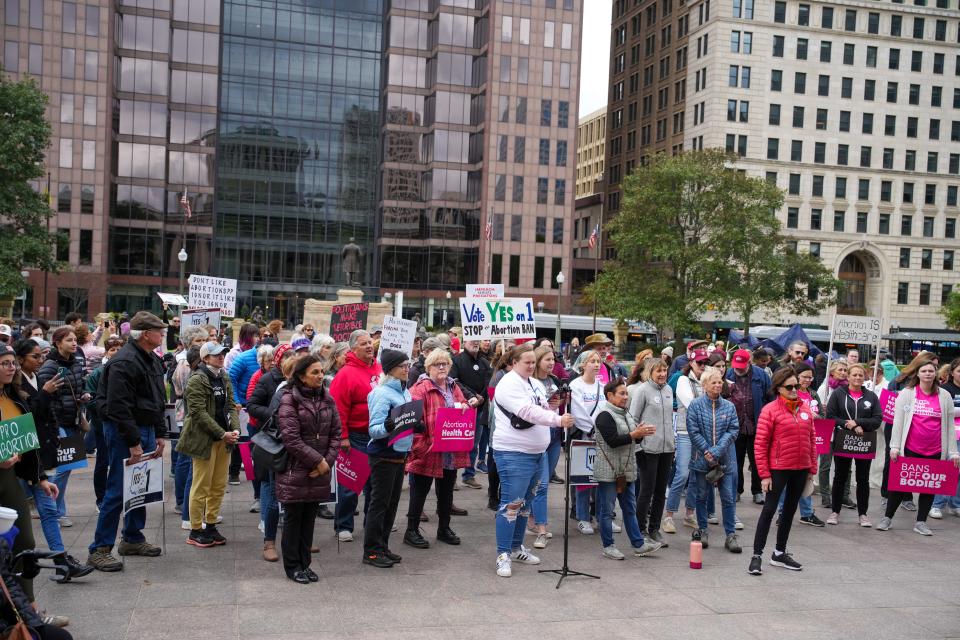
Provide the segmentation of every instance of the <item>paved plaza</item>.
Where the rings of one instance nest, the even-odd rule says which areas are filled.
[[[563,541],[558,534],[540,554],[542,567],[515,565],[512,579],[496,577],[493,514],[486,509],[486,492],[462,487],[454,503],[469,510],[469,517],[455,518],[452,525],[464,542],[459,548],[435,543],[435,499],[426,502],[432,521],[422,527],[433,548],[421,551],[401,544],[402,527],[391,547],[403,556],[403,563],[385,571],[360,564],[361,542],[337,544],[330,521],[317,520],[319,550],[313,565],[322,581],[305,587],[286,580],[280,565],[263,562],[256,514],[247,513],[253,491],[248,483],[229,488],[220,530],[230,541],[225,547],[202,549],[186,545],[178,514],[173,513],[172,482],[168,481],[165,555],[156,559],[130,558],[123,573],[95,573],[67,586],[50,583],[43,574],[36,580],[38,601],[51,612],[70,616],[75,639],[148,640],[173,638],[290,640],[314,638],[487,640],[495,638],[574,639],[649,638],[907,639],[960,638],[960,517],[930,522],[935,535],[925,539],[912,532],[911,514],[900,511],[891,531],[882,533],[857,527],[855,512],[844,510],[840,526],[818,529],[795,524],[790,549],[805,568],[799,574],[768,566],[766,556],[762,578],[746,574],[758,507],[749,502],[737,505],[747,528],[741,533],[742,555],[732,555],[722,548],[722,528],[711,525],[711,548],[704,552],[704,569],[688,569],[689,528],[667,537],[671,547],[652,557],[615,562],[601,557],[599,537],[573,534],[570,547],[570,567],[602,576],[601,581],[569,577],[557,591],[555,575],[539,575],[536,569],[560,567]],[[69,512],[76,526],[62,531],[70,552],[83,562],[97,521],[89,469],[72,475],[68,493]],[[562,532],[562,486],[551,485],[551,530]],[[160,543],[160,506],[152,505],[148,514],[149,540]],[[874,491],[870,516],[879,521],[879,495]],[[621,551],[630,549],[625,534],[616,534]],[[34,534],[43,541],[38,520]],[[406,491],[399,510],[405,513]]]

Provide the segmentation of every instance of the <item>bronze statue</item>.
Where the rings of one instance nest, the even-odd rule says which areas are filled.
[[[341,253],[342,265],[343,270],[346,276],[346,286],[354,285],[359,286],[362,284],[357,281],[357,277],[361,270],[362,266],[362,248],[355,244],[355,238],[350,237],[348,244],[344,245]]]

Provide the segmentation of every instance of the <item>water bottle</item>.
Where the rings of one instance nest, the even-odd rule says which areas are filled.
[[[702,569],[702,562],[703,548],[699,531],[693,533],[690,545],[689,558],[690,569]]]

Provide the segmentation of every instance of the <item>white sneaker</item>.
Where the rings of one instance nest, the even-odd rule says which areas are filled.
[[[960,508],[948,508],[948,513],[956,517],[960,517]]]
[[[506,553],[502,553],[498,555],[496,562],[497,568],[496,572],[499,577],[512,577],[512,562],[509,554]]]
[[[590,523],[586,521],[579,521],[577,527],[581,534],[588,535],[594,535],[594,530]]]
[[[265,529],[264,523],[263,519],[258,522],[258,530],[262,533],[264,533]]]
[[[676,526],[672,516],[667,516],[663,521],[661,526],[661,530],[665,533],[672,534],[676,534]]]
[[[189,531],[193,529],[189,520],[183,520],[185,521],[181,521],[180,529],[185,530]]]
[[[742,530],[744,529],[744,525],[739,516],[735,515],[734,522],[735,520],[735,530]]]
[[[602,551],[604,557],[615,560],[624,560],[625,556],[615,546],[611,545],[603,548]]]
[[[546,548],[547,544],[547,534],[538,534],[532,547],[540,549]]]
[[[714,525],[719,524],[719,519],[717,515],[715,514],[708,514],[708,523]]]
[[[622,527],[614,520],[612,522],[611,520],[612,532],[615,533],[619,533],[622,531]]]
[[[541,562],[540,558],[530,553],[522,544],[519,550],[511,552],[510,558],[524,564],[537,565]]]
[[[929,528],[925,522],[916,522],[913,531],[921,535],[926,536],[932,536],[933,532]]]
[[[638,557],[644,557],[659,550],[663,546],[661,542],[647,540],[640,548],[634,548],[634,555]]]
[[[943,519],[943,513],[940,508],[931,508],[929,512],[929,517],[935,519]]]
[[[338,532],[337,537],[340,542],[352,542],[354,538],[352,532],[345,530],[341,530],[343,531]]]

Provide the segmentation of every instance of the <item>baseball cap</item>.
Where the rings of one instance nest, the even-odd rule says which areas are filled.
[[[8,336],[8,337],[12,336],[12,330],[10,326],[6,324],[0,324],[0,335]]]
[[[707,349],[699,348],[694,350],[692,355],[691,360],[695,362],[705,362],[709,360],[709,355],[706,350]]]
[[[732,358],[732,367],[738,369],[744,369],[749,367],[751,359],[751,352],[745,349],[738,349],[734,354]]]
[[[200,358],[202,359],[208,356],[214,355],[218,355],[226,351],[226,347],[216,342],[205,342],[200,351]]]

